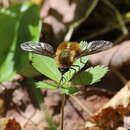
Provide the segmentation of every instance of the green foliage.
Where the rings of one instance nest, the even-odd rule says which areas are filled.
[[[88,44],[88,42],[86,41],[81,41],[80,44],[81,49],[84,50],[86,49],[86,44]]]
[[[71,95],[75,94],[80,91],[80,89],[76,87],[72,87],[68,88],[60,88],[61,93],[63,93],[67,95]]]
[[[55,60],[52,58],[45,56],[44,56],[33,54],[32,60],[32,64],[38,71],[46,76],[51,79],[57,82],[59,82],[60,78],[60,74],[61,75],[59,71],[58,70],[56,63],[55,65]]]
[[[102,66],[91,67],[87,69],[84,71],[79,72],[85,65],[85,62],[86,64],[88,60],[88,56],[85,56],[80,59],[77,59],[72,66],[74,68],[72,69],[71,69],[67,72],[64,75],[64,79],[62,83],[60,84],[59,82],[61,78],[61,75],[57,68],[57,66],[55,62],[55,59],[50,58],[45,56],[41,56],[33,53],[32,64],[38,71],[54,81],[54,82],[41,81],[35,84],[38,88],[53,89],[58,89],[62,92],[60,93],[66,93],[64,94],[71,95],[76,93],[81,90],[80,89],[75,87],[75,85],[86,85],[95,83],[99,81],[107,72],[107,68]],[[84,43],[85,45],[85,42],[81,42],[81,47]],[[74,76],[78,71],[79,73],[75,76]],[[86,43],[87,45],[87,42]]]
[[[72,66],[73,69],[71,69],[67,72],[64,74],[64,76],[65,80],[62,82],[70,81],[72,77],[73,77],[75,73],[81,70],[85,65],[85,62],[86,64],[88,60],[88,56],[86,56],[82,57],[80,60],[80,58],[76,60]],[[83,62],[82,63],[82,61],[83,61]]]
[[[40,108],[40,107],[44,100],[44,98],[40,90],[40,88],[39,90],[36,86],[33,78],[27,78],[26,82],[25,80],[27,87],[28,85],[28,92],[31,93],[31,97],[32,97],[34,102],[36,106]]]
[[[45,118],[47,122],[49,127],[48,130],[58,130],[58,126],[57,126],[49,115],[47,111],[47,109],[45,113],[46,117]],[[45,110],[44,109],[44,111],[45,111]]]
[[[20,47],[20,43],[27,41],[38,41],[39,39],[41,27],[41,23],[39,17],[39,7],[29,2],[24,2],[26,3],[17,4],[9,8],[5,9],[0,9],[0,45],[1,43],[0,52],[0,57],[1,55],[0,62],[0,82],[11,79],[15,74],[21,71],[22,71],[22,69],[26,70],[26,66],[28,65],[28,55],[21,50]],[[22,72],[23,74],[25,73],[23,72]]]
[[[84,71],[83,71],[77,75],[73,78],[73,84],[78,85],[89,85],[90,83],[90,85],[100,81],[103,76],[108,72],[108,69],[105,67],[101,66],[97,66],[95,67],[91,67],[87,69]]]
[[[54,83],[54,82],[40,81],[36,83],[37,88],[43,88],[52,90],[57,89],[57,84]]]

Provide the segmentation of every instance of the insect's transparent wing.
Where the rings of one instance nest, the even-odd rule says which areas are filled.
[[[81,53],[80,56],[77,57],[79,58],[83,56],[90,55],[104,50],[108,49],[112,47],[113,43],[109,41],[100,40],[96,40],[96,41],[89,42],[86,46],[86,50],[85,48]]]
[[[108,49],[112,47],[113,43],[109,41],[99,40],[90,42],[89,43],[87,47],[88,52],[90,53],[94,53],[102,51]]]
[[[36,42],[37,43],[29,42],[24,42],[26,43],[22,43],[20,46],[22,50],[30,52],[37,54],[44,55],[45,56],[54,57],[54,51],[53,47],[49,44],[48,43]]]

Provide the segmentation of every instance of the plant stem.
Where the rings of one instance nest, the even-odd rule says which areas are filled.
[[[61,119],[60,123],[61,125],[61,129],[59,130],[63,130],[64,126],[64,110],[65,98],[65,94],[60,95],[62,96],[62,100],[61,109]]]
[[[122,73],[115,69],[113,69],[113,71],[116,75],[122,82],[124,85],[128,82],[124,75]]]
[[[75,29],[86,20],[95,8],[97,5],[99,1],[100,0],[93,0],[92,3],[88,9],[87,7],[87,9],[83,18],[82,18],[77,21],[76,21],[70,25],[70,26],[67,33],[66,34],[65,38],[64,36],[64,41],[70,41],[70,40]]]
[[[80,100],[76,97],[75,96],[71,96],[71,98],[84,110],[90,117],[92,114],[92,113],[86,106],[82,104]]]
[[[125,25],[125,23],[122,17],[122,16],[116,7],[108,0],[102,0],[102,2],[103,2],[113,10],[117,19],[117,20],[119,23],[123,34],[126,35],[128,34],[128,30]]]
[[[98,31],[86,36],[82,37],[79,39],[78,38],[79,41],[84,40],[90,40],[94,38],[100,36],[98,35],[102,35],[111,31],[115,29],[119,29],[120,28],[120,24],[118,23],[114,24],[116,23],[109,25],[100,30],[98,30]],[[124,23],[127,24],[130,22],[130,18],[127,14],[125,15],[124,15],[123,19],[124,17]],[[122,35],[126,37],[128,35]],[[117,44],[117,41],[116,42]],[[115,42],[114,41],[114,43],[115,43]]]

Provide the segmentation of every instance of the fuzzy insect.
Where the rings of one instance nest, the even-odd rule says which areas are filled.
[[[84,56],[90,55],[104,50],[108,49],[112,47],[112,42],[108,41],[100,40],[96,40],[98,41],[92,41],[85,45],[84,48],[81,48],[79,43],[75,42],[64,42],[60,43],[55,52],[53,48],[50,44],[46,43],[38,42],[34,44],[35,43],[30,42],[26,42],[21,44],[21,48],[25,51],[31,52],[37,54],[51,57],[56,59],[56,62],[58,66],[58,68],[62,75],[62,78],[65,72],[69,71],[72,65],[75,60],[76,59],[80,58]]]

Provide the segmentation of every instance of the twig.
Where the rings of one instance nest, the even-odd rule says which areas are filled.
[[[114,25],[110,25],[98,31],[86,36],[83,37],[78,41],[83,40],[88,40],[103,34],[108,32],[114,29],[115,27],[115,29],[118,28],[119,28],[119,24],[112,24]]]
[[[126,27],[123,19],[122,18],[121,14],[120,13],[112,3],[108,0],[102,0],[102,2],[103,2],[112,9],[113,9],[114,13],[115,11],[115,16],[116,16],[121,28],[123,34],[126,35],[128,34],[128,31]]]
[[[127,83],[127,79],[122,75],[124,74],[121,74],[118,70],[114,69],[113,70],[113,71],[116,75],[122,82],[124,85]]]
[[[89,40],[100,35],[102,35],[113,30],[113,29],[117,29],[121,26],[118,24],[111,24],[113,25],[108,25],[108,26],[98,31],[86,36],[83,37],[78,41],[83,40]]]
[[[68,101],[73,108],[83,121],[87,121],[86,120],[79,110],[77,108],[72,102],[70,99]]]
[[[118,36],[118,38],[113,42],[116,44],[124,40],[127,36],[128,35],[120,35],[122,36]]]
[[[64,41],[69,41],[71,38],[73,32],[75,28],[76,28],[88,18],[88,17],[94,9],[98,3],[99,0],[93,0],[91,5],[90,6],[86,11],[85,16],[77,21],[71,24],[66,35],[64,39]]]
[[[84,106],[78,98],[74,96],[69,96],[83,109],[90,117],[92,114],[92,112],[85,106]]]
[[[61,126],[61,130],[63,130],[64,124],[64,108],[65,98],[65,94],[62,94],[62,98],[61,111],[61,124],[60,122]]]
[[[128,34],[128,30],[125,25],[126,24],[130,22],[130,17],[128,13],[126,13],[126,14],[122,16],[119,12],[109,1],[103,0],[102,1],[114,10],[118,21],[118,23],[114,23],[107,26],[100,30],[89,35],[83,37],[78,40],[89,40],[100,35],[102,35],[113,30],[113,29],[117,29],[121,28],[121,29],[123,33],[123,37],[122,35],[113,43],[118,43],[124,39]]]
[[[61,112],[61,122],[60,120],[61,124],[60,122],[61,126],[61,129],[59,130],[63,130],[64,126],[64,110],[65,98],[65,94],[62,94],[62,99]]]

